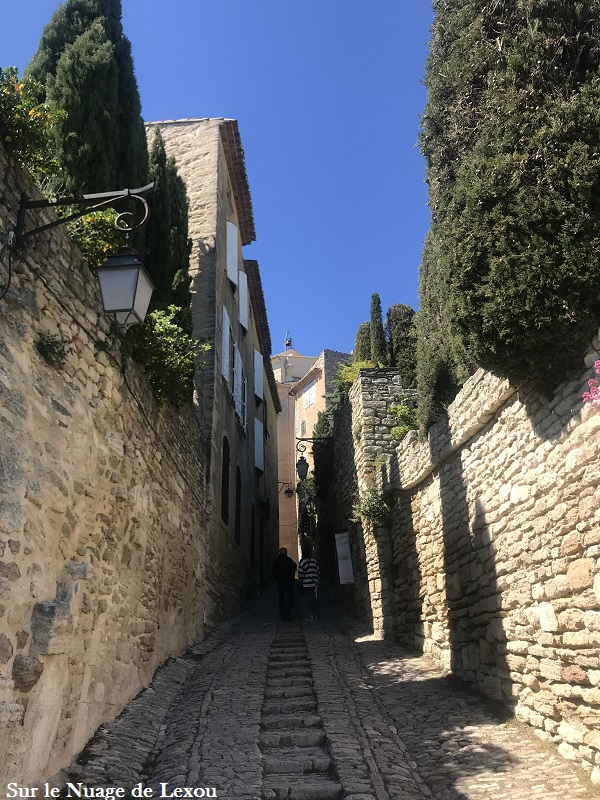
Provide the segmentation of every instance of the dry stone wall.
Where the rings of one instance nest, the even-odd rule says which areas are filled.
[[[600,783],[600,430],[600,410],[583,406],[581,397],[600,351],[600,333],[575,378],[560,385],[551,397],[543,396],[532,386],[520,388],[481,370],[469,379],[449,409],[424,438],[411,431],[397,447],[392,441],[388,407],[398,390],[392,375],[362,372],[352,388],[349,402],[336,417],[334,483],[336,531],[350,530],[355,577],[354,598],[361,615],[372,623],[374,630],[428,653],[436,662],[487,695],[513,706],[518,717],[532,725],[539,738],[554,743],[564,757],[582,765],[595,783]],[[374,467],[379,474],[375,483],[392,504],[392,530],[377,532],[350,522],[353,493],[374,480]]]
[[[25,786],[50,778],[71,761],[102,722],[113,718],[150,679],[160,663],[203,636],[204,599],[208,589],[216,599],[222,591],[205,571],[205,444],[192,409],[157,408],[144,378],[133,365],[123,370],[119,351],[102,311],[96,280],[62,228],[33,236],[13,262],[12,286],[0,306],[0,658],[0,785],[14,780]],[[21,191],[34,197],[36,189],[0,147],[0,225],[3,232],[14,228]],[[61,370],[43,360],[36,346],[42,333],[60,337],[70,350]],[[28,228],[52,218],[51,212],[29,212]],[[0,279],[3,284],[7,273],[7,250],[1,254]]]
[[[581,763],[596,782],[600,781],[600,417],[599,411],[582,407],[581,396],[592,370],[588,368],[573,380],[560,386],[553,398],[542,397],[533,387],[518,390],[483,370],[469,380],[444,417],[437,422],[424,442],[411,432],[383,467],[383,487],[395,497],[393,540],[394,582],[394,619],[399,640],[428,652],[436,661],[489,696],[514,705],[517,716],[531,724],[540,738],[554,742],[564,757]],[[589,367],[598,356],[600,342],[597,338],[586,360]]]
[[[333,490],[329,501],[332,507],[335,532],[349,531],[353,559],[354,587],[341,587],[346,607],[354,605],[380,635],[390,635],[393,629],[393,598],[391,544],[388,530],[372,528],[366,521],[352,522],[354,501],[367,487],[375,485],[378,465],[393,448],[392,428],[396,424],[389,407],[403,394],[399,372],[391,369],[374,368],[361,370],[350,391],[348,400],[341,405],[335,416],[334,435],[334,471]]]

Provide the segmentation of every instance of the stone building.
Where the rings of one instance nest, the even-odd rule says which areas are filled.
[[[157,403],[139,366],[123,360],[121,345],[102,309],[97,281],[63,227],[36,234],[11,255],[11,283],[7,289],[7,250],[0,256],[0,522],[0,786],[13,780],[26,787],[57,779],[102,723],[114,718],[152,678],[158,666],[202,638],[217,621],[239,608],[249,588],[260,585],[277,547],[277,503],[276,415],[280,407],[270,363],[270,341],[258,264],[242,260],[241,247],[254,237],[251,205],[237,124],[229,120],[165,124],[162,129],[179,156],[191,201],[191,218],[194,333],[211,340],[212,348],[196,377],[194,403],[178,408]],[[40,191],[0,145],[0,226],[6,232],[14,229],[22,193],[36,200]],[[28,212],[26,231],[55,219],[51,209]],[[48,359],[48,344],[53,344],[61,358]],[[186,134],[192,141],[178,141],[176,133]]]
[[[272,357],[272,363],[283,411],[278,421],[279,492],[280,524],[279,535],[280,545],[287,547],[290,553],[298,553],[299,508],[294,498],[286,494],[286,489],[295,487],[297,479],[295,464],[299,454],[296,448],[298,438],[311,438],[320,412],[325,411],[327,407],[326,395],[332,391],[332,381],[340,364],[349,359],[351,355],[325,349],[316,359],[304,356],[290,348]],[[314,467],[311,444],[307,441],[304,455],[309,464],[309,471]]]
[[[295,397],[290,391],[302,377],[308,372],[315,362],[315,357],[307,357],[290,347],[282,352],[272,356],[271,361],[274,373],[282,411],[278,418],[277,427],[279,478],[278,484],[279,504],[279,545],[287,548],[291,557],[297,560],[298,550],[298,529],[296,497],[293,493],[297,480],[295,464],[296,459],[295,444]]]
[[[211,350],[196,378],[197,406],[209,445],[207,491],[211,511],[208,561],[217,572],[219,584],[229,587],[229,598],[208,597],[205,613],[211,624],[238,608],[248,580],[250,593],[265,584],[278,543],[277,464],[277,416],[281,407],[271,364],[271,342],[258,262],[243,259],[242,248],[256,239],[249,185],[237,121],[222,119],[189,119],[147,123],[148,138],[153,138],[155,128],[160,129],[168,154],[176,158],[179,173],[186,186],[189,203],[189,234],[193,245],[190,259],[193,335],[211,341]]]

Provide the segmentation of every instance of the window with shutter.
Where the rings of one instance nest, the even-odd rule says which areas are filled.
[[[249,327],[249,314],[248,291],[248,282],[246,273],[239,271],[239,292],[238,296],[239,306],[239,321],[242,327],[247,331]]]
[[[233,396],[235,411],[240,420],[242,419],[243,393],[243,385],[244,381],[243,376],[243,369],[241,353],[236,343],[234,342],[234,369],[233,392]]]
[[[248,387],[248,382],[245,376],[243,380],[242,393],[242,409],[241,422],[244,434],[247,432],[247,409]]]
[[[264,472],[264,448],[263,425],[262,421],[256,418],[254,420],[255,450],[255,468]]]
[[[263,363],[263,356],[259,351],[255,350],[254,353],[254,394],[261,402],[264,396],[264,387],[263,374],[264,370]]]
[[[222,374],[229,385],[230,379],[230,339],[231,341],[229,314],[226,307],[223,305],[222,314]]]
[[[238,228],[233,222],[227,222],[227,255],[226,259],[227,269],[227,276],[232,283],[236,286],[238,285],[238,267],[239,247]]]

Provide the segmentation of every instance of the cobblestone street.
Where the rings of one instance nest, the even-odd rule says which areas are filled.
[[[114,723],[102,727],[70,773],[70,780],[88,785],[133,786],[140,783],[155,790],[155,796],[171,796],[176,787],[216,788],[217,797],[239,800],[259,798],[381,800],[388,798],[452,800],[518,800],[538,797],[542,800],[589,800],[600,795],[584,774],[535,737],[527,727],[498,713],[491,704],[449,681],[431,662],[392,643],[375,640],[357,623],[323,602],[324,621],[302,621],[297,611],[290,622],[276,621],[276,597],[271,591],[179,659],[171,660],[159,670],[152,685],[135,699]]]

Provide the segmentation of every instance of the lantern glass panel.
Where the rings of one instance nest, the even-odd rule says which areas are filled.
[[[129,311],[134,308],[138,281],[139,266],[125,268],[98,268],[98,275],[104,308],[107,313],[114,313],[125,310]]]

